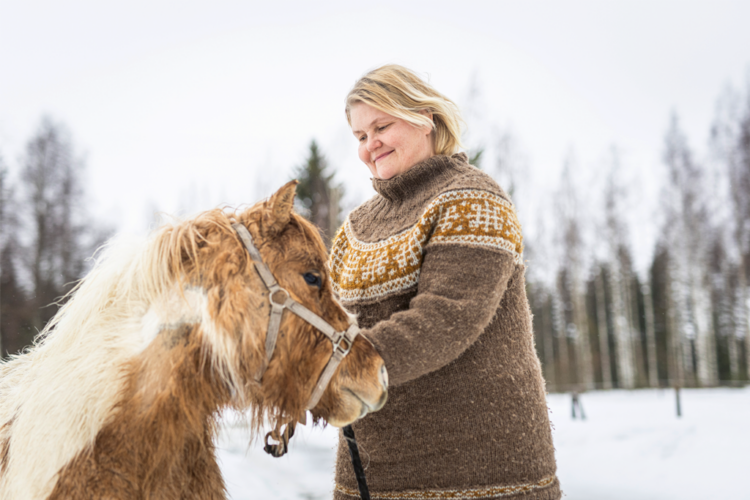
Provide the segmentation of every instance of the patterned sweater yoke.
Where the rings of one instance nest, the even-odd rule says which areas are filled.
[[[465,154],[449,156],[437,155],[388,180],[372,180],[377,194],[351,213],[334,240],[329,263],[333,285],[343,304],[358,316],[363,331],[385,360],[391,384],[389,400],[383,409],[353,424],[365,460],[372,499],[500,498],[558,500],[560,496],[540,365],[534,350],[530,313],[525,291],[521,227],[510,199],[490,177],[468,164]],[[339,441],[334,499],[358,498],[356,482],[343,436]]]

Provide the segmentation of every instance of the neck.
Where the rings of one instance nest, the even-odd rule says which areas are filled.
[[[175,491],[196,488],[207,493],[224,488],[216,462],[212,443],[215,432],[215,416],[219,409],[230,402],[230,392],[211,378],[210,363],[205,362],[196,325],[184,325],[174,329],[162,330],[158,336],[131,365],[125,390],[118,407],[119,411],[98,433],[93,447],[82,451],[61,472],[51,498],[71,498],[85,489],[92,479],[105,491],[118,491],[124,482],[141,492],[149,491],[152,497],[173,498]],[[206,478],[195,482],[195,477]]]
[[[466,163],[466,156],[462,153],[450,156],[442,155],[434,155],[411,167],[407,170],[389,179],[372,179],[373,188],[385,199],[392,202],[401,202],[415,196],[440,184],[445,175],[451,175],[451,171],[460,163]]]

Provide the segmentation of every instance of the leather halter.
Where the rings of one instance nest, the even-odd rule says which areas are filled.
[[[259,375],[255,379],[260,381],[273,355],[283,313],[287,309],[301,318],[324,334],[331,342],[333,346],[333,351],[326,366],[319,378],[306,407],[307,411],[317,405],[341,360],[348,354],[355,339],[361,331],[356,324],[351,324],[347,330],[342,332],[337,331],[331,324],[292,298],[288,291],[280,287],[269,268],[263,261],[258,249],[254,246],[251,235],[244,225],[236,223],[231,226],[237,231],[249,254],[260,277],[269,291],[269,299],[271,306],[271,312],[266,337],[266,357]]]

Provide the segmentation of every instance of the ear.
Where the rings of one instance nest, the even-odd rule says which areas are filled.
[[[279,233],[289,223],[293,206],[296,187],[299,182],[294,179],[283,186],[266,201],[263,216],[263,232],[265,237],[272,237]]]

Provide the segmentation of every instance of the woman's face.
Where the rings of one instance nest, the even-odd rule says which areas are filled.
[[[416,164],[434,155],[431,133],[431,128],[427,126],[417,127],[406,121],[392,116],[365,103],[356,103],[350,109],[350,118],[353,133],[359,142],[358,153],[360,159],[368,166],[374,178],[383,179],[389,179],[407,170]]]

